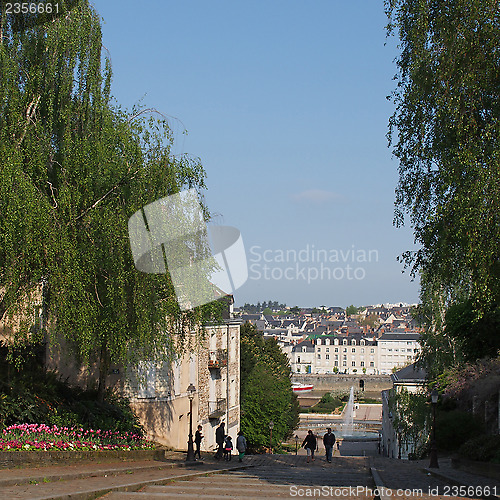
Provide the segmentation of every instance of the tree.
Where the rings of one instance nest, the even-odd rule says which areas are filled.
[[[299,423],[299,407],[297,399],[291,387],[291,374],[287,356],[282,352],[275,339],[265,339],[251,323],[245,323],[241,328],[241,427],[251,447],[257,449],[269,446],[269,422],[274,421],[273,436],[273,443],[279,443],[290,436]]]
[[[364,319],[359,321],[359,324],[364,326],[368,326],[371,328],[373,328],[380,323],[380,318],[375,314],[371,314],[367,316]]]
[[[351,305],[346,308],[346,316],[354,315],[357,314],[358,310],[359,309],[355,306],[351,304]]]
[[[390,120],[388,137],[395,156],[399,161],[399,181],[396,191],[395,224],[403,225],[405,214],[409,216],[419,250],[403,254],[402,259],[414,274],[421,273],[421,297],[427,319],[428,332],[441,335],[443,331],[445,310],[452,304],[466,302],[470,304],[473,322],[494,311],[500,304],[500,103],[498,44],[500,36],[500,12],[496,0],[458,0],[451,2],[432,0],[413,2],[409,0],[385,0],[385,7],[389,18],[388,33],[398,32],[402,52],[397,60],[397,88],[392,94],[397,109]]]
[[[131,363],[149,357],[169,358],[173,351],[173,334],[185,332],[201,322],[204,312],[199,309],[181,315],[169,275],[149,275],[135,270],[128,239],[127,222],[131,215],[150,202],[188,187],[203,188],[205,175],[199,161],[186,157],[174,158],[170,153],[174,137],[167,121],[161,116],[157,119],[136,108],[130,114],[110,104],[111,69],[108,57],[103,57],[99,16],[86,0],[71,3],[65,14],[44,23],[33,22],[33,16],[9,15],[2,11],[0,30],[0,202],[0,294],[0,316],[14,326],[13,344],[37,340],[32,327],[34,306],[42,310],[38,339],[48,334],[54,343],[63,337],[83,363],[96,362],[100,371],[99,392],[102,398],[109,366],[113,362]],[[61,2],[61,9],[68,6],[68,2]]]

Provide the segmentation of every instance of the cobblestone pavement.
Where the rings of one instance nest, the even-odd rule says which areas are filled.
[[[253,498],[334,498],[427,499],[484,498],[493,493],[500,497],[500,482],[451,468],[450,460],[440,459],[440,469],[427,469],[428,463],[383,458],[363,447],[364,456],[352,456],[360,451],[355,443],[343,443],[343,447],[335,452],[333,463],[327,463],[321,451],[314,462],[307,463],[304,450],[300,449],[298,454],[246,456],[241,464],[235,455],[231,461],[216,461],[212,454],[206,453],[202,462],[186,463],[185,453],[173,452],[168,454],[165,461],[154,461],[72,464],[60,466],[0,470],[0,499],[70,499],[77,500],[101,498],[112,499],[187,498]]]

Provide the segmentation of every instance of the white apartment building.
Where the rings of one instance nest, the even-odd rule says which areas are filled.
[[[359,334],[346,336],[338,335],[323,335],[311,340],[304,341],[294,346],[291,351],[291,367],[292,373],[304,373],[322,374],[335,373],[376,375],[392,373],[393,368],[401,367],[409,364],[414,360],[419,350],[419,333],[387,333],[378,338]]]
[[[378,369],[380,374],[391,374],[394,368],[401,368],[410,364],[414,361],[420,349],[420,335],[414,332],[410,333],[391,333],[383,333],[377,340],[378,348]]]

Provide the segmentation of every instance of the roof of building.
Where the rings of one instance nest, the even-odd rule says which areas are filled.
[[[314,352],[315,350],[314,345],[311,341],[307,340],[305,340],[297,344],[292,348],[292,352],[303,352],[302,348],[304,347],[306,348],[306,352]]]
[[[421,367],[416,367],[414,363],[397,371],[393,374],[391,376],[393,383],[423,383],[426,379],[427,374],[426,370]]]
[[[418,332],[402,332],[398,333],[392,332],[388,332],[383,334],[377,339],[380,341],[392,341],[390,340],[399,341],[416,341],[420,340],[421,336]]]

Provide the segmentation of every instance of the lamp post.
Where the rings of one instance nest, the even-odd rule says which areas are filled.
[[[432,434],[430,454],[430,463],[429,468],[439,468],[437,453],[436,434],[436,407],[438,400],[438,393],[436,389],[431,392],[432,414]]]
[[[269,422],[270,436],[270,444],[269,451],[270,449],[270,454],[272,454],[272,431],[274,426],[274,422],[272,420]]]
[[[298,452],[298,439],[299,439],[298,435],[295,435],[296,449],[295,453],[297,456]]]
[[[189,420],[189,428],[188,447],[186,461],[193,461],[195,460],[193,444],[192,421],[192,406],[194,395],[196,388],[191,382],[187,390],[190,403]]]
[[[402,428],[399,424],[398,429],[398,459],[401,460],[401,440]]]

